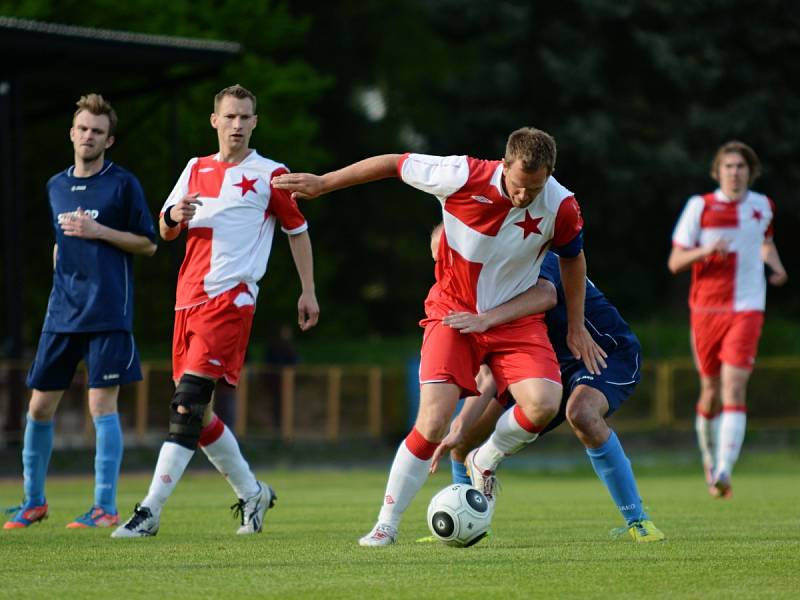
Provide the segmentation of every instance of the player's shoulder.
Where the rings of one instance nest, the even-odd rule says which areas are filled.
[[[51,176],[47,182],[46,187],[49,189],[60,182],[64,182],[69,180],[70,176],[71,167],[67,167]]]
[[[285,164],[270,158],[260,155],[255,149],[240,165],[240,166],[260,171],[268,174],[280,170],[289,172],[288,168]]]
[[[138,182],[138,179],[135,174],[131,171],[114,162],[109,161],[100,172],[101,176],[113,177],[122,180],[128,181],[132,180]]]
[[[691,195],[686,201],[684,206],[685,210],[690,210],[701,211],[716,201],[716,192],[710,192],[706,193],[700,193]]]
[[[766,195],[752,190],[748,190],[747,202],[752,204],[758,206],[771,209],[774,208],[774,200],[770,197]]]
[[[568,198],[574,197],[574,193],[559,182],[552,174],[547,180],[543,191],[544,199],[546,207],[553,212],[557,212],[562,202]]]

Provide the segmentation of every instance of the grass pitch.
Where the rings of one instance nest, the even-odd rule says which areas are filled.
[[[603,486],[588,469],[566,474],[547,474],[508,469],[501,474],[503,488],[493,524],[493,537],[467,550],[414,542],[428,533],[424,518],[428,499],[450,481],[444,473],[432,477],[409,510],[401,527],[399,544],[386,548],[360,548],[355,541],[372,527],[385,483],[385,470],[258,470],[277,491],[278,505],[267,516],[264,534],[239,538],[226,507],[234,501],[229,487],[219,475],[189,470],[162,515],[161,531],[154,539],[110,540],[108,530],[66,530],[65,524],[90,506],[92,489],[90,478],[51,478],[48,487],[51,518],[24,531],[0,531],[0,598],[206,598],[475,598],[700,598],[797,598],[800,593],[800,526],[798,458],[797,454],[744,458],[734,477],[735,497],[729,501],[712,500],[707,494],[699,471],[664,467],[639,469],[639,486],[654,522],[669,536],[665,543],[635,544],[628,538],[610,540],[609,531],[620,519]],[[146,490],[150,477],[123,475],[119,492],[120,506],[125,518]],[[21,495],[21,481],[0,481],[0,502],[10,504]]]

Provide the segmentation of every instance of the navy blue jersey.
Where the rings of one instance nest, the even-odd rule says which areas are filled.
[[[638,343],[628,324],[624,321],[617,310],[590,280],[586,277],[585,316],[585,326],[599,346],[609,353],[623,348],[632,342]],[[552,252],[548,252],[543,261],[539,276],[550,281],[556,286],[558,301],[556,306],[545,314],[549,337],[561,367],[575,360],[566,343],[567,331],[567,312],[558,259]]]
[[[90,177],[74,177],[72,167],[53,176],[47,185],[52,224],[58,249],[54,276],[43,331],[65,333],[119,330],[132,331],[133,300],[132,255],[104,241],[64,236],[58,220],[67,218],[80,207],[99,223],[114,229],[148,237],[155,242],[156,236],[152,218],[140,183],[133,174],[107,160],[100,172]]]

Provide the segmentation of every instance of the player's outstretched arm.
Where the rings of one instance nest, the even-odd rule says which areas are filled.
[[[567,345],[576,359],[582,359],[589,372],[593,374],[599,374],[602,368],[607,366],[605,359],[608,355],[592,338],[585,326],[584,317],[586,283],[586,267],[585,256],[582,250],[577,256],[571,258],[559,257],[559,262],[567,312],[568,325],[567,330]]]
[[[529,315],[546,312],[555,306],[557,302],[557,296],[554,284],[541,277],[534,286],[508,301],[484,313],[453,312],[443,318],[443,323],[463,333],[480,333],[497,326]]]
[[[373,181],[397,176],[397,165],[402,155],[398,154],[387,154],[368,158],[335,171],[327,173],[321,176],[307,173],[287,173],[276,176],[272,180],[273,187],[290,191],[294,199],[310,199],[337,190]]]
[[[156,252],[157,246],[148,237],[125,231],[117,230],[101,224],[94,220],[89,213],[79,208],[71,216],[58,222],[66,236],[87,239],[95,239],[103,241],[115,246],[128,253],[142,255],[151,256]]]
[[[788,275],[783,265],[776,247],[772,240],[766,240],[761,247],[761,252],[762,260],[770,267],[771,271],[768,279],[769,283],[775,286],[782,286],[788,279]]]
[[[728,251],[728,243],[724,240],[719,240],[713,244],[695,248],[684,248],[680,246],[673,246],[668,261],[668,268],[672,274],[676,274],[689,269],[696,262],[715,254],[724,257]]]
[[[309,233],[305,231],[299,234],[289,236],[290,248],[301,283],[302,290],[298,303],[298,323],[301,330],[306,331],[318,323],[320,309],[315,294],[315,288],[313,272],[313,256]]]

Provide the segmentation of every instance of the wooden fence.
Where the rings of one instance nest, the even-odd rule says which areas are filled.
[[[306,365],[278,368],[250,364],[243,373],[237,394],[235,431],[241,437],[249,436],[280,439],[286,441],[309,439],[333,442],[356,437],[377,438],[403,435],[408,430],[409,390],[405,369],[370,366],[334,365],[323,366]],[[613,419],[616,429],[687,429],[692,427],[698,387],[696,375],[691,360],[675,359],[645,363],[641,385]],[[748,426],[760,428],[800,428],[800,357],[773,357],[760,359],[749,386]],[[122,387],[120,410],[128,437],[141,444],[151,444],[163,439],[167,424],[167,405],[172,395],[171,370],[168,362],[143,362],[143,380],[135,385]],[[0,421],[3,425],[0,441],[19,439],[24,412],[26,391],[21,384],[29,364],[20,361],[0,361]],[[73,438],[72,445],[90,444],[94,437],[93,426],[89,416],[85,373],[79,371],[57,414],[57,431]]]

